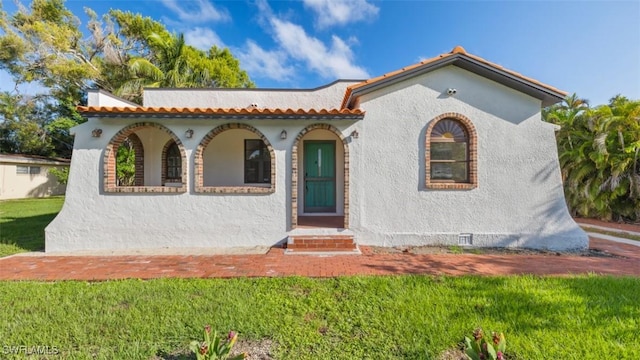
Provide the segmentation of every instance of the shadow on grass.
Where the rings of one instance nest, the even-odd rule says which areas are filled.
[[[45,249],[45,243],[44,228],[56,217],[57,212],[54,213],[44,214],[26,217],[21,217],[3,216],[0,235],[0,243],[5,244],[14,245],[27,251],[40,251]]]
[[[195,360],[196,358],[195,354],[183,352],[169,353],[165,351],[159,351],[153,359],[156,360]]]

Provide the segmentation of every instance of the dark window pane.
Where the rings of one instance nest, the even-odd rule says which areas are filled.
[[[175,142],[171,144],[167,150],[166,159],[166,173],[167,179],[172,180],[178,180],[182,181],[181,167],[181,163],[182,159],[179,149]]]
[[[271,164],[270,154],[263,140],[257,139],[247,139],[245,142],[245,183],[271,183],[271,172],[270,168]]]
[[[468,181],[468,162],[445,162],[447,163],[431,162],[431,179],[436,180],[449,180],[453,181],[460,182]]]
[[[37,167],[31,166],[29,169],[29,173],[32,174],[40,174],[40,170],[42,169],[38,166]]]
[[[464,182],[468,181],[468,173],[467,175],[468,163],[466,162],[457,162],[452,164],[453,176],[453,180],[459,182]]]
[[[245,164],[245,183],[258,183],[259,167],[259,163],[258,162],[250,161],[246,161]]]
[[[452,164],[454,163],[431,163],[431,178],[438,180],[449,180],[453,179],[453,175]]]
[[[467,143],[463,142],[431,142],[431,160],[446,160],[467,161]]]
[[[17,166],[16,169],[16,174],[28,174],[29,172],[29,167],[27,166]]]

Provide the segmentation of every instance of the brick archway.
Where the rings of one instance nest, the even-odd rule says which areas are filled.
[[[146,128],[154,128],[162,131],[168,134],[177,145],[180,151],[182,164],[187,164],[186,152],[180,139],[169,129],[161,124],[150,122],[141,122],[126,126],[115,134],[110,140],[104,152],[103,161],[103,187],[105,192],[133,193],[136,192],[186,192],[186,182],[183,181],[182,186],[178,187],[152,186],[144,186],[144,172],[138,177],[138,166],[144,170],[144,157],[139,157],[136,151],[136,186],[118,186],[116,180],[116,156],[118,148],[126,138],[133,138],[132,135],[138,140],[140,148],[143,146],[134,131]],[[187,166],[183,166],[182,171],[182,179],[187,179]],[[134,139],[134,147],[136,147]]]
[[[349,229],[349,149],[347,139],[343,135],[341,131],[332,125],[319,123],[307,126],[297,135],[294,141],[291,154],[292,160],[291,198],[292,203],[291,208],[291,227],[295,229],[298,225],[298,184],[299,180],[298,161],[299,147],[301,139],[308,133],[315,130],[326,130],[335,134],[342,142],[344,153],[344,175],[343,180],[344,184],[343,199],[343,203],[344,221],[343,225],[344,229]]]
[[[252,193],[271,193],[275,192],[276,180],[275,171],[276,173],[276,162],[275,151],[269,140],[259,130],[252,126],[240,123],[228,123],[215,128],[205,135],[197,147],[195,151],[194,161],[195,191],[201,193],[233,193],[237,194]],[[226,131],[235,129],[245,130],[255,133],[264,142],[270,154],[271,168],[271,172],[270,176],[271,182],[269,187],[247,186],[204,186],[204,164],[203,155],[205,150],[211,141],[218,135]]]
[[[477,132],[471,120],[462,114],[450,112],[442,114],[432,119],[425,133],[425,188],[430,189],[457,190],[470,190],[478,187],[477,154]],[[439,121],[445,119],[451,119],[456,121],[464,127],[468,136],[468,163],[469,181],[463,183],[435,182],[431,181],[431,150],[431,135],[433,129]]]

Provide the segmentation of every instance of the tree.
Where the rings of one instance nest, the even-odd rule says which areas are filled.
[[[557,105],[545,110],[543,114],[546,120],[560,125],[561,129],[557,133],[559,156],[565,187],[565,193],[570,210],[576,215],[588,217],[596,217],[607,220],[618,219],[639,220],[640,214],[640,101],[632,101],[619,95],[611,99],[608,104],[590,108],[574,94],[566,99],[561,105]]]
[[[185,44],[183,36],[171,34],[162,24],[150,18],[128,12],[112,10],[100,18],[92,9],[85,9],[90,19],[87,25],[88,37],[80,29],[80,21],[64,4],[64,0],[33,0],[28,8],[18,2],[18,10],[13,14],[6,13],[0,4],[0,68],[10,73],[16,85],[13,92],[2,95],[0,113],[0,151],[31,153],[50,156],[70,156],[70,145],[73,141],[68,129],[85,121],[76,111],[76,106],[86,104],[85,90],[97,88],[116,93],[131,101],[141,103],[143,86],[197,87],[254,87],[247,74],[241,69],[238,60],[232,56],[228,49],[221,50],[214,47],[207,53]],[[18,85],[33,82],[40,85],[47,90],[31,99],[18,93]]]

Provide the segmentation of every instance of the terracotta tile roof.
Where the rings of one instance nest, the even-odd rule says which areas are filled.
[[[536,85],[553,92],[566,96],[568,93],[546,84],[540,82],[532,78],[523,75],[517,72],[507,69],[502,66],[484,59],[480,57],[467,53],[465,49],[461,46],[456,46],[451,52],[439,55],[422,61],[416,64],[411,65],[398,70],[381,75],[347,87],[341,108],[346,108],[353,92],[358,89],[395,76],[420,67],[426,65],[434,63],[436,61],[461,55],[479,62],[489,67],[502,71],[522,80]]]
[[[275,108],[271,109],[267,108],[189,108],[167,107],[116,107],[94,106],[78,106],[77,110],[81,113],[93,115],[115,116],[122,115],[129,116],[134,115],[169,116],[173,115],[181,117],[219,116],[224,117],[240,116],[263,117],[310,117],[320,116],[352,118],[360,118],[364,116],[365,112],[359,109],[285,109]]]

